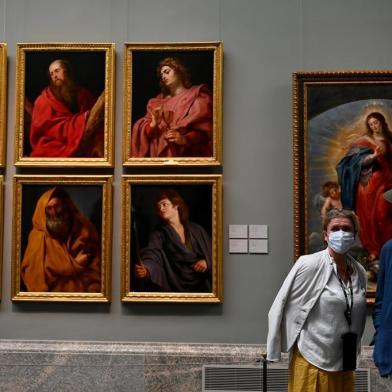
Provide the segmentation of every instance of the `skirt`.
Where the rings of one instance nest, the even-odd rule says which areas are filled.
[[[289,368],[289,381],[288,392],[354,392],[355,382],[355,376],[354,371],[327,371],[320,369],[306,361],[299,351],[296,345],[295,346]]]

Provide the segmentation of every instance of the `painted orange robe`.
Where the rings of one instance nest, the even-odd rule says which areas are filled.
[[[73,225],[66,242],[59,241],[51,236],[46,227],[46,218],[45,209],[49,201],[55,194],[56,188],[53,188],[43,194],[38,201],[32,220],[33,228],[29,234],[28,243],[21,266],[21,276],[28,291],[35,292],[101,292],[101,249],[99,236],[94,226],[77,208],[69,198],[68,205],[73,218]],[[75,258],[81,251],[90,255],[83,264],[79,264]]]

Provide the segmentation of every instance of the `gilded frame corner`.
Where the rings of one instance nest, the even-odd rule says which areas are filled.
[[[122,182],[122,259],[121,298],[122,302],[156,302],[177,303],[181,302],[192,303],[219,303],[223,302],[222,255],[222,175],[138,175],[134,176],[124,175]],[[182,196],[190,211],[190,220],[199,224],[211,237],[211,265],[210,278],[211,290],[203,292],[176,292],[171,289],[155,289],[136,278],[134,272],[134,266],[140,250],[148,243],[148,238],[155,229],[152,219],[138,220],[144,213],[151,217],[154,213],[154,198],[160,190],[169,188],[174,189]],[[204,211],[210,211],[204,216],[198,212],[202,209],[190,207],[197,205],[194,203],[201,203]]]
[[[7,125],[6,121],[7,103],[7,44],[3,43],[0,43],[0,167],[5,167],[6,145],[6,131]]]
[[[13,200],[14,204],[13,219],[12,272],[11,299],[15,301],[64,302],[97,302],[106,303],[111,301],[111,265],[112,243],[112,176],[108,175],[87,176],[83,175],[65,175],[61,176],[47,175],[16,175],[13,179]],[[45,193],[49,192],[53,187],[59,187],[65,190],[76,209],[78,216],[83,216],[78,222],[84,227],[94,227],[87,238],[97,238],[100,243],[94,257],[98,257],[98,272],[95,272],[100,282],[100,289],[89,292],[85,290],[77,291],[55,289],[56,282],[50,283],[45,271],[42,276],[36,275],[48,288],[44,291],[38,291],[34,286],[34,279],[22,277],[22,262],[26,256],[28,247],[30,243],[29,235],[33,232],[36,224],[32,222],[32,216],[37,217],[44,212],[37,212],[39,203]],[[94,254],[93,244],[80,241],[78,253],[87,249],[85,253]],[[72,254],[73,249],[68,239],[67,253],[71,261],[77,269],[76,261],[77,255]],[[25,269],[34,269],[33,262],[30,267],[25,263]],[[45,225],[46,238],[51,237]],[[43,261],[36,264],[37,268],[43,265]],[[89,198],[85,197],[87,191]],[[28,285],[32,288],[30,291]]]
[[[358,201],[353,204],[346,202],[347,196],[351,194],[355,200],[357,187],[348,192],[343,179],[336,173],[343,163],[344,158],[351,154],[355,147],[361,148],[366,132],[366,118],[370,113],[379,112],[384,116],[388,124],[392,124],[392,70],[381,71],[297,72],[293,74],[293,154],[294,176],[294,255],[295,259],[304,254],[317,251],[325,247],[322,235],[322,215],[333,202],[328,201],[328,187],[332,186],[339,191],[341,205],[334,201],[335,205],[353,209],[358,213]],[[371,262],[370,247],[366,248],[361,241],[358,246],[352,249],[352,254],[360,261],[367,271],[369,276],[368,303],[373,303],[375,299],[377,272],[377,260]],[[361,226],[369,226],[375,219],[363,217]]]
[[[114,161],[114,110],[115,88],[115,44],[111,43],[18,43],[17,48],[16,60],[15,137],[15,154],[14,165],[21,167],[113,167]],[[79,110],[75,115],[85,116],[83,123],[88,128],[88,120],[97,107],[100,107],[101,118],[97,121],[99,128],[94,131],[94,138],[90,137],[84,142],[85,148],[81,148],[82,142],[76,148],[70,147],[71,143],[66,144],[60,134],[51,124],[53,117],[45,118],[49,113],[38,110],[35,118],[40,115],[33,129],[38,129],[33,145],[30,134],[33,110],[37,98],[41,96],[49,83],[48,67],[55,59],[67,59],[73,70],[73,75],[77,77],[76,84],[86,89],[91,97],[88,104],[87,97],[84,104],[88,110],[80,107],[81,99],[78,94]],[[83,132],[80,141],[87,134]],[[93,144],[97,145],[93,148],[87,149]],[[49,115],[53,116],[54,108]],[[91,106],[95,101],[96,105]],[[64,111],[64,107],[59,110]],[[52,134],[48,134],[49,129]]]
[[[183,43],[125,43],[123,67],[124,71],[123,102],[123,166],[218,166],[222,164],[222,81],[223,59],[223,42],[185,42]],[[134,126],[136,121],[144,117],[147,111],[146,106],[150,99],[159,94],[159,81],[156,76],[156,68],[161,60],[168,57],[177,57],[184,63],[192,75],[193,86],[206,84],[211,94],[212,113],[211,118],[208,122],[212,130],[212,136],[209,142],[209,147],[205,155],[201,154],[200,150],[192,152],[181,152],[175,148],[171,149],[168,145],[153,152],[150,146],[147,151],[139,147],[141,143],[132,141],[132,137],[135,130]],[[175,107],[174,112],[180,109]]]

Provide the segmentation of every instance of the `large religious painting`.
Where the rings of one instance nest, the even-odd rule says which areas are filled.
[[[42,44],[26,43],[17,45],[15,152],[15,166],[57,166],[70,167],[80,166],[113,167],[113,145],[114,67],[114,44],[104,43],[48,43]]]
[[[112,177],[104,175],[98,176],[46,176],[42,175],[26,176],[19,175],[14,177],[13,253],[12,270],[12,301],[110,302],[111,270],[112,201],[111,196]]]
[[[374,302],[379,264],[380,251],[384,243],[392,237],[392,204],[384,198],[384,193],[392,187],[392,71],[371,71],[367,72],[315,72],[295,73],[293,78],[294,178],[295,257],[325,248],[322,233],[322,219],[330,208],[344,208],[354,210],[359,219],[360,230],[355,247],[351,249],[351,254],[358,259],[367,271],[369,280],[368,303]]]
[[[122,302],[196,302],[219,303],[223,301],[222,269],[222,175],[133,175],[123,177],[123,214],[122,233],[123,239],[122,260]]]
[[[223,47],[221,42],[203,43],[125,43],[124,70],[124,104],[123,159],[124,165],[169,165],[203,165],[220,165],[222,157],[222,120],[221,116],[222,88],[222,57]]]
[[[5,159],[6,141],[5,137],[6,133],[6,121],[7,99],[7,45],[4,43],[0,43],[0,167],[5,167]]]

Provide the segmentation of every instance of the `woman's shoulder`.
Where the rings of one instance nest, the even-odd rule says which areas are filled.
[[[329,259],[327,252],[327,248],[323,250],[315,253],[304,255],[299,257],[295,264],[300,271],[312,273],[319,270],[323,265],[328,265]]]
[[[349,258],[351,262],[352,263],[362,272],[360,273],[366,274],[366,271],[362,264],[360,262],[350,255],[350,258]]]

